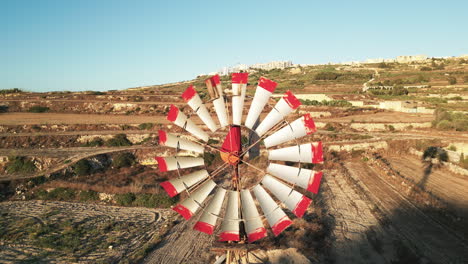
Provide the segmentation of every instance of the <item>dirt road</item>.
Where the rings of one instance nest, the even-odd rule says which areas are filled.
[[[397,230],[398,234],[410,243],[416,253],[427,260],[437,263],[466,263],[468,260],[468,248],[466,240],[462,240],[457,236],[451,234],[450,231],[423,213],[388,183],[384,179],[379,173],[364,163],[355,161],[346,163],[346,167],[354,179],[361,182],[366,189],[370,197],[378,204],[380,209],[386,214],[392,226]]]
[[[396,258],[396,254],[393,244],[394,237],[389,230],[382,227],[378,220],[371,211],[371,206],[365,197],[361,197],[345,179],[343,174],[335,170],[331,171],[324,171],[326,177],[321,189],[322,194],[328,203],[329,213],[333,215],[335,220],[335,226],[333,232],[335,239],[332,254],[336,263],[389,263]]]
[[[433,194],[447,202],[452,208],[466,217],[468,217],[468,176],[459,175],[451,172],[447,169],[443,168],[438,169],[434,168],[430,174],[426,177],[425,177],[423,164],[422,164],[420,159],[412,155],[407,155],[403,156],[392,156],[385,158],[390,162],[392,167],[405,177],[413,180],[428,191],[432,192]]]
[[[193,231],[193,226],[202,214],[196,214],[191,220],[187,221],[179,216],[181,222],[177,224],[163,240],[154,251],[151,252],[142,263],[161,264],[179,264],[184,263],[203,264],[208,263],[207,258],[213,254],[210,250],[211,245],[216,238],[216,236],[207,234],[194,230]]]

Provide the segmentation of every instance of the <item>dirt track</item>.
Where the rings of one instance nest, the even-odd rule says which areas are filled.
[[[84,236],[79,238],[81,242],[70,252],[52,248],[45,248],[36,245],[43,237],[33,238],[35,233],[26,234],[26,238],[12,241],[10,236],[5,236],[6,240],[1,239],[0,254],[0,263],[18,263],[22,261],[31,260],[35,263],[115,263],[127,259],[132,255],[136,253],[142,248],[158,233],[171,211],[166,209],[157,210],[144,208],[130,208],[92,204],[62,202],[30,201],[20,202],[6,202],[0,203],[0,208],[2,227],[6,233],[19,235],[33,226],[21,228],[22,223],[27,221],[34,222],[34,226],[38,225],[45,226],[53,223],[66,226],[65,230],[55,229],[40,236],[52,235],[56,232],[66,232],[70,228],[67,224],[68,221],[78,228],[83,228]],[[107,225],[109,230],[103,229]]]
[[[193,226],[202,214],[198,214],[189,221],[186,220],[179,216],[180,223],[173,227],[170,232],[158,246],[155,250],[150,253],[142,263],[163,264],[175,264],[186,263],[203,264],[208,263],[207,258],[213,253],[209,251],[212,243],[217,237],[213,235],[208,235],[199,231],[193,230]]]
[[[169,123],[163,115],[159,116],[127,115],[97,114],[76,114],[54,113],[9,113],[0,115],[0,125],[22,125],[45,124],[138,124],[151,122],[152,123],[158,123],[167,124]]]
[[[425,179],[424,174],[424,169],[420,159],[414,156],[408,155],[403,156],[391,156],[386,158],[391,162],[392,167],[394,168],[407,178],[412,179],[421,186],[446,202],[454,209],[466,217],[468,217],[468,198],[467,194],[468,190],[468,176],[464,176],[453,173],[444,168],[436,169],[435,167],[432,171]]]
[[[414,252],[430,261],[437,263],[465,263],[468,259],[468,250],[467,241],[451,234],[450,231],[426,215],[418,209],[398,191],[385,181],[379,173],[372,168],[361,162],[347,162],[346,166],[353,178],[361,182],[371,198],[378,204],[380,209],[386,214],[392,226],[394,226],[400,236],[409,242],[413,247]]]
[[[329,212],[335,217],[335,227],[333,233],[336,239],[333,248],[333,257],[337,263],[389,263],[394,259],[396,254],[393,245],[393,235],[388,230],[381,226],[378,219],[372,214],[369,202],[359,195],[345,179],[343,174],[336,171],[325,171],[326,179],[321,188],[322,193],[328,202]]]

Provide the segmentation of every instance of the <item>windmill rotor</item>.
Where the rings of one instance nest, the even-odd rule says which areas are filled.
[[[225,95],[218,75],[212,76],[205,81],[210,99],[207,103],[202,100],[194,86],[190,85],[182,94],[182,98],[190,108],[191,115],[186,115],[183,110],[171,105],[166,119],[186,131],[188,137],[162,130],[159,131],[159,144],[168,147],[176,149],[177,155],[173,157],[155,157],[160,171],[177,171],[175,176],[159,184],[172,198],[186,191],[187,197],[172,208],[187,220],[198,213],[202,214],[193,228],[198,231],[211,235],[217,233],[219,242],[239,243],[252,243],[267,236],[269,228],[276,237],[293,223],[284,210],[292,212],[296,217],[302,217],[312,202],[310,197],[318,193],[323,174],[319,171],[303,168],[303,164],[323,164],[322,142],[303,143],[303,138],[316,132],[315,122],[308,113],[289,123],[287,118],[302,104],[292,92],[288,91],[276,102],[272,97],[278,83],[263,77],[260,78],[253,98],[247,95],[248,73],[233,73],[231,93]],[[250,108],[245,112],[246,98],[251,98]],[[266,116],[260,121],[265,109],[269,110]],[[210,156],[209,165],[203,157]],[[197,115],[199,120],[192,120],[192,115]],[[216,143],[215,136],[224,140]],[[210,111],[215,111],[215,118],[211,115]],[[259,157],[250,153],[260,153]],[[203,124],[207,129],[202,128],[199,124]],[[187,155],[181,155],[183,150]]]

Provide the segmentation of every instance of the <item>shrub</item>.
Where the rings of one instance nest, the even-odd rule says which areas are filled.
[[[126,152],[124,153],[120,153],[115,156],[112,161],[112,166],[116,168],[130,167],[131,166],[135,163],[135,157],[132,153]]]
[[[445,130],[450,130],[454,128],[452,124],[449,120],[443,120],[439,122],[438,122],[436,127],[438,128],[436,129]]]
[[[395,131],[395,127],[393,125],[389,125],[388,127],[389,131],[393,131],[391,132]]]
[[[125,206],[130,206],[136,198],[135,194],[133,193],[127,193],[123,194],[116,194],[114,197],[115,200],[118,205]]]
[[[81,159],[83,160],[78,161],[73,167],[75,173],[80,176],[88,175],[92,170],[92,167],[89,161],[85,159]]]
[[[149,130],[153,128],[154,126],[154,124],[152,123],[143,123],[137,126],[140,128],[138,129],[143,130]]]
[[[48,193],[47,198],[48,196],[48,200],[52,200],[67,201],[73,200],[76,196],[76,191],[72,189],[67,188],[63,188],[59,187],[60,188],[56,188]]]
[[[427,66],[423,66],[425,67],[421,67],[420,70],[421,71],[432,71],[432,68]]]
[[[380,63],[376,66],[379,68],[391,68],[391,65],[387,63],[383,62]]]
[[[391,91],[391,95],[397,96],[402,95],[406,95],[410,92],[407,89],[400,85],[396,85]]]
[[[448,81],[450,85],[453,85],[457,83],[457,81],[455,77],[451,76],[447,78]]]
[[[99,147],[104,145],[104,140],[102,138],[96,137],[91,141],[89,141],[81,145],[84,147]]]
[[[105,145],[111,147],[129,146],[133,145],[132,144],[127,138],[125,134],[117,134],[112,138],[106,141]]]
[[[315,80],[335,80],[341,75],[335,72],[320,72],[315,75]]]
[[[12,88],[10,89],[2,89],[0,90],[0,94],[5,94],[16,93],[20,93],[24,91],[18,88]]]
[[[460,158],[459,165],[463,168],[468,169],[468,157],[465,158],[464,153],[461,153]]]
[[[28,109],[28,112],[37,113],[43,113],[49,111],[49,108],[48,107],[40,106],[33,106]]]
[[[455,151],[457,150],[456,146],[452,145],[451,144],[448,148],[448,150]]]
[[[9,158],[9,162],[6,165],[6,169],[7,173],[11,174],[12,173],[31,173],[35,171],[36,167],[33,162],[25,157],[15,156]]]
[[[134,206],[139,206],[151,208],[167,208],[177,203],[177,199],[175,198],[171,198],[167,195],[163,193],[159,194],[138,194],[136,198],[133,203]]]
[[[336,129],[331,123],[327,123],[324,128],[326,129],[324,130],[331,131],[335,131]]]
[[[79,194],[79,200],[83,202],[91,201],[95,201],[99,200],[99,194],[97,192],[90,190],[86,191],[81,191]]]

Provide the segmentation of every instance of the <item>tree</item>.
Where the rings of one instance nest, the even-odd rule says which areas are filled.
[[[130,167],[131,166],[135,163],[135,157],[132,153],[126,152],[124,153],[120,153],[115,156],[112,161],[112,166],[116,168]]]
[[[75,173],[80,176],[88,175],[91,172],[92,168],[92,167],[89,161],[85,159],[81,159],[83,160],[78,161],[73,167]]]
[[[423,179],[422,177],[421,181],[417,184],[424,188],[425,182],[426,184],[428,178],[431,173],[433,168],[439,168],[445,163],[443,162],[448,162],[449,160],[448,154],[446,150],[440,147],[430,146],[423,152],[422,161],[424,165],[425,165]],[[434,163],[434,160],[438,161],[436,162],[438,163]]]
[[[457,79],[455,77],[451,76],[447,78],[448,81],[450,85],[453,85],[457,83]]]

